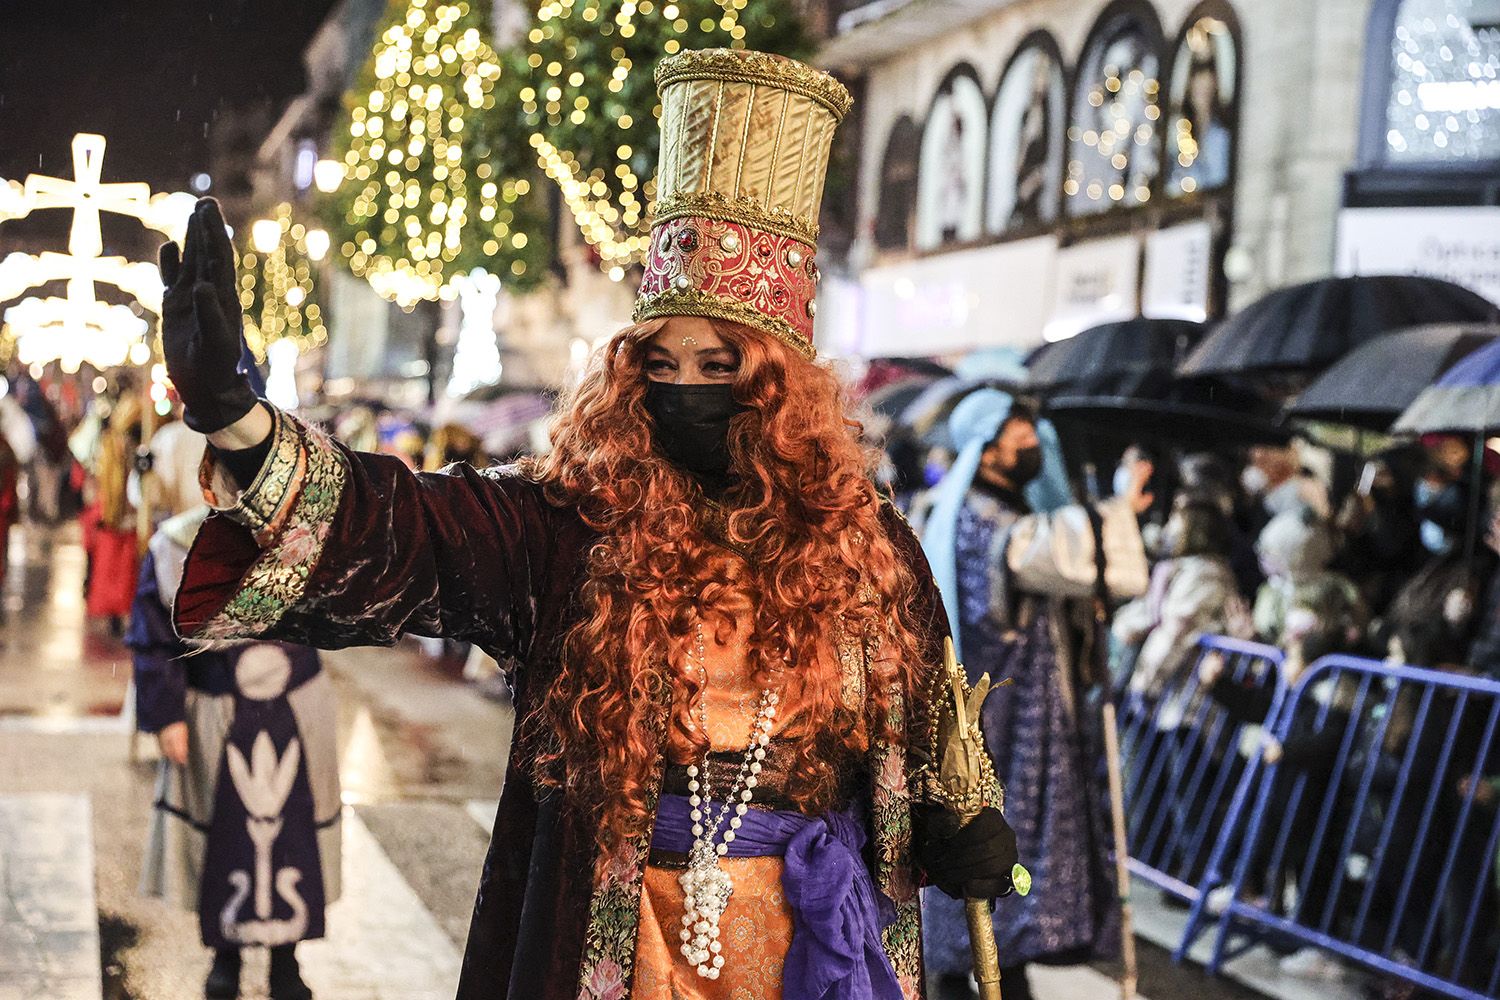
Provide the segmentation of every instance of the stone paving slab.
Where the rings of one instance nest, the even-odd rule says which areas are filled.
[[[0,1000],[98,1000],[102,994],[97,910],[95,901],[92,817],[89,799],[83,794],[29,793],[0,795]]]
[[[455,994],[460,964],[459,952],[388,857],[355,810],[347,807],[343,814],[344,896],[328,910],[328,938],[302,944],[298,950],[307,982],[321,1000],[446,1000]]]
[[[354,806],[356,811],[385,854],[454,945],[461,950],[466,943],[489,836],[474,825],[456,803],[433,801],[405,801]]]

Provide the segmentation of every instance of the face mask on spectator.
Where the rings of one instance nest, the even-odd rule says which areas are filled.
[[[1439,525],[1429,520],[1425,520],[1420,523],[1419,532],[1422,545],[1426,550],[1435,555],[1442,555],[1448,553],[1452,547],[1452,542],[1447,532]]]
[[[1253,497],[1261,494],[1268,487],[1269,479],[1264,470],[1257,466],[1252,465],[1246,467],[1241,474],[1241,484],[1246,493]]]
[[[1134,472],[1133,465],[1121,464],[1115,470],[1112,481],[1112,495],[1116,497],[1124,496],[1128,493],[1132,483]]]
[[[1008,477],[1016,488],[1021,488],[1033,481],[1041,473],[1043,460],[1042,450],[1038,445],[1019,449],[1016,454],[1014,466]]]
[[[1454,537],[1462,531],[1467,517],[1465,492],[1456,484],[1436,485],[1425,479],[1417,482],[1415,490],[1416,506],[1422,519],[1419,528],[1421,542],[1430,553],[1441,555],[1452,550]]]

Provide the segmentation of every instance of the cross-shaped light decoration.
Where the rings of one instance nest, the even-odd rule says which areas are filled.
[[[102,163],[106,140],[102,135],[79,133],[71,142],[75,180],[70,180],[33,174],[26,178],[25,191],[33,209],[70,208],[74,211],[69,241],[69,252],[76,256],[97,257],[103,252],[99,213],[108,211],[141,219],[150,208],[150,190],[147,184],[139,182],[106,184],[102,182]]]
[[[7,180],[0,180],[0,221],[24,217],[31,211],[31,206],[23,185],[15,181]]]
[[[0,180],[0,220],[22,217],[37,209],[65,208],[74,210],[67,253],[13,253],[0,260],[0,303],[18,297],[24,290],[52,281],[67,281],[66,298],[29,298],[4,314],[13,334],[27,346],[18,352],[33,361],[60,360],[67,371],[75,371],[83,360],[106,368],[130,360],[149,360],[149,346],[142,340],[150,326],[126,306],[107,306],[96,298],[95,283],[109,284],[134,297],[145,310],[160,313],[162,287],[159,272],[154,262],[128,262],[123,256],[102,257],[101,212],[128,215],[180,242],[195,199],[186,193],[152,194],[145,183],[102,183],[102,163],[106,142],[102,135],[79,133],[72,142],[74,179],[29,175],[23,185]],[[55,345],[47,348],[44,335],[59,338]]]

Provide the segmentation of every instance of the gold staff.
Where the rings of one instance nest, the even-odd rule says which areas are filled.
[[[976,817],[985,806],[1003,807],[1003,791],[996,777],[979,728],[980,708],[993,686],[986,672],[972,688],[968,683],[966,673],[958,663],[951,639],[945,639],[943,680],[947,689],[938,706],[930,733],[931,760],[936,761],[936,774],[929,768],[925,782],[927,800],[954,811],[962,826]],[[975,975],[981,1000],[1001,1000],[999,959],[988,899],[966,899],[965,904]],[[1023,866],[1015,864],[1011,878],[1018,895],[1028,894],[1032,877]]]

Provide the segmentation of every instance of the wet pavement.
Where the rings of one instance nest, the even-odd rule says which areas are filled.
[[[33,914],[52,914],[58,949],[42,957],[35,928],[19,917],[11,895],[0,894],[0,1000],[94,1000],[189,1000],[200,996],[208,962],[193,915],[137,893],[156,766],[154,738],[131,739],[128,654],[105,623],[87,622],[83,613],[84,563],[75,528],[14,530],[0,636],[0,851],[18,842],[36,845],[24,889]],[[300,947],[306,979],[321,1000],[420,1000],[451,996],[512,729],[509,709],[462,680],[457,662],[432,660],[409,640],[392,649],[358,649],[327,653],[324,660],[339,695],[339,740],[344,796],[344,898],[329,909],[327,939]],[[1251,1000],[1257,993],[1170,964],[1164,951],[1143,942],[1141,994],[1154,1000]],[[1107,972],[1086,968],[1036,970],[1031,981],[1038,1000],[1102,1000],[1119,994]],[[264,998],[265,955],[250,953],[243,980],[246,998]],[[9,883],[23,853],[12,848],[0,862],[0,883]],[[92,866],[93,899],[83,890]]]
[[[129,654],[105,623],[84,620],[84,560],[75,529],[13,531],[0,637],[0,873],[7,889],[20,880],[25,854],[6,849],[15,841],[74,855],[72,864],[32,863],[22,889],[28,905],[43,899],[64,910],[91,909],[87,948],[46,949],[39,933],[76,929],[77,913],[65,913],[66,925],[22,919],[10,894],[0,895],[0,1000],[90,1000],[186,1000],[200,996],[209,956],[198,940],[196,916],[137,892],[157,763],[153,737],[131,738]],[[344,897],[328,911],[329,937],[299,947],[305,978],[321,1000],[419,1000],[451,996],[488,833],[472,818],[498,797],[510,732],[510,712],[458,679],[458,664],[435,663],[406,642],[394,649],[359,649],[324,654],[339,697],[339,740],[344,791]],[[246,998],[264,998],[265,958],[251,951],[243,978]],[[92,850],[92,858],[79,858],[69,838]],[[77,989],[76,979],[92,974],[92,989]],[[94,891],[79,891],[80,872]],[[58,801],[73,811],[60,820]]]

